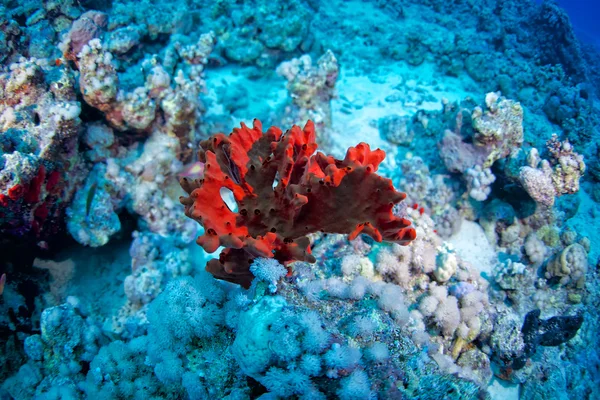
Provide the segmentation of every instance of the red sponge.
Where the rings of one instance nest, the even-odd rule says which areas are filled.
[[[217,134],[201,143],[200,161],[204,163],[204,178],[192,181],[186,178],[181,179],[181,186],[190,195],[179,199],[185,207],[186,215],[204,225],[205,233],[196,240],[207,252],[213,252],[220,246],[226,247],[219,259],[210,261],[206,267],[215,277],[237,283],[248,288],[253,278],[249,267],[255,257],[273,257],[283,263],[295,260],[314,262],[306,235],[318,231],[347,234],[351,240],[361,233],[367,234],[379,242],[383,240],[406,245],[416,238],[416,234],[409,220],[394,216],[391,208],[406,197],[405,193],[396,192],[391,181],[374,173],[386,155],[381,149],[371,151],[368,144],[362,143],[348,149],[344,161],[316,152],[314,124],[309,120],[303,130],[296,125],[284,134],[279,128],[273,127],[263,133],[260,121],[254,119],[253,128],[249,128],[243,123],[228,136]],[[231,189],[238,206],[238,212],[231,211],[221,196],[221,188]]]

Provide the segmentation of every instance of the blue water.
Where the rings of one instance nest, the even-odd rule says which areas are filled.
[[[559,2],[560,6],[568,13],[575,30],[583,41],[594,43],[598,48],[600,45],[600,27],[597,22],[600,17],[600,3],[593,0],[563,0]]]
[[[600,5],[599,1],[295,0],[111,0],[0,0],[0,400],[210,399],[473,400],[600,399],[600,279]]]

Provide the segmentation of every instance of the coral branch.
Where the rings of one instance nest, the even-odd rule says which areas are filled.
[[[408,220],[392,215],[392,207],[406,197],[405,193],[395,192],[391,181],[375,174],[386,153],[378,149],[372,152],[368,144],[362,143],[349,149],[343,161],[316,152],[314,124],[310,120],[303,129],[295,125],[284,134],[279,128],[272,127],[263,133],[260,121],[254,120],[253,127],[249,128],[243,123],[228,136],[218,134],[201,143],[199,158],[204,163],[204,177],[200,180],[181,179],[181,186],[190,196],[180,198],[187,216],[203,225],[206,231],[196,242],[208,252],[213,252],[221,246],[227,247],[217,260],[210,261],[206,269],[218,278],[235,282],[247,287],[253,278],[249,267],[255,257],[273,257],[282,263],[297,260],[314,262],[307,234],[319,231],[346,234],[352,239],[362,232],[379,242],[384,240],[405,245],[417,237]],[[238,207],[238,212],[232,211],[220,195],[222,187],[231,190]]]

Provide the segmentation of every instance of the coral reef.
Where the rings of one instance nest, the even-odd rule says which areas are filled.
[[[600,213],[600,55],[560,6],[562,0],[528,1],[363,0],[359,1],[111,0],[0,0],[0,398],[5,399],[396,399],[600,399],[599,319]]]

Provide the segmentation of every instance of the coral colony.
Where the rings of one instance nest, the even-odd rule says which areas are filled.
[[[0,0],[0,400],[207,399],[475,400],[600,399],[600,277],[600,56],[598,47],[577,36],[568,16],[556,1],[492,0],[319,1],[149,0]]]

